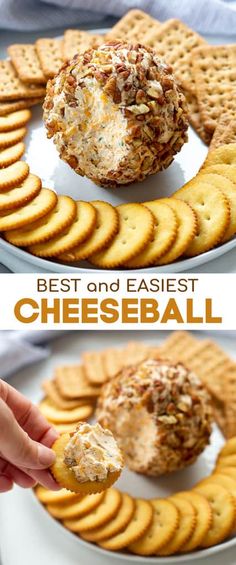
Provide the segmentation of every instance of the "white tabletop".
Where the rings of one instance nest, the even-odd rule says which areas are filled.
[[[2,565],[43,565],[50,565],[54,562],[58,565],[120,565],[128,565],[128,560],[120,561],[115,556],[106,558],[90,549],[79,546],[77,539],[74,535],[70,534],[48,515],[35,499],[31,492],[15,487],[11,493],[0,494],[0,542]],[[43,379],[50,377],[55,366],[61,364],[78,362],[81,352],[90,348],[99,348],[123,344],[129,339],[145,340],[152,344],[157,343],[167,332],[141,332],[73,332],[54,341],[50,345],[52,354],[49,359],[19,372],[11,380],[11,384],[36,402],[40,396],[40,384]],[[193,560],[195,565],[235,565],[236,561],[236,548],[230,548],[208,558]],[[235,338],[227,337],[222,333],[215,338],[225,347],[234,348]],[[170,559],[166,558],[165,563],[168,565]]]

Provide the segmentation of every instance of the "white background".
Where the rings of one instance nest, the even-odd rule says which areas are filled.
[[[0,329],[45,329],[133,329],[137,328],[137,324],[132,323],[122,324],[121,317],[116,323],[108,324],[104,322],[83,324],[79,323],[54,323],[53,317],[49,315],[47,324],[42,324],[39,318],[30,324],[25,324],[17,321],[14,313],[15,303],[24,298],[32,298],[39,304],[42,298],[48,298],[50,307],[53,303],[53,299],[76,298],[80,300],[84,298],[96,298],[100,301],[106,298],[113,298],[121,304],[122,298],[139,299],[144,298],[157,300],[159,304],[158,310],[162,317],[169,298],[175,298],[185,323],[178,323],[174,320],[165,324],[161,323],[161,318],[154,324],[149,323],[140,325],[139,329],[155,330],[153,329],[235,329],[236,305],[234,298],[236,285],[236,275],[208,275],[204,274],[196,275],[128,275],[123,272],[121,276],[111,273],[105,274],[81,275],[78,292],[74,292],[74,284],[72,280],[72,290],[65,292],[60,291],[60,281],[76,277],[60,275],[17,275],[5,274],[0,277]],[[135,287],[137,291],[140,281],[144,281],[150,290],[151,281],[173,280],[186,279],[190,281],[188,292],[154,292],[143,290],[139,292],[127,292],[127,279],[136,280]],[[223,318],[222,324],[188,324],[186,316],[186,300],[192,298],[194,302],[193,314],[205,317],[205,298],[212,298],[212,312],[214,316],[219,316]],[[88,292],[87,288],[88,282],[95,283],[104,282],[109,283],[116,282],[119,278],[120,284],[119,292],[114,293],[110,290],[98,292]],[[37,292],[37,278],[48,280],[52,278],[55,283],[57,292]],[[29,316],[33,311],[31,307],[24,306],[24,316]],[[195,292],[191,291],[191,278],[198,279],[195,285]]]

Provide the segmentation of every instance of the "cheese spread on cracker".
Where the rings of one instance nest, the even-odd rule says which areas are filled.
[[[99,424],[91,425],[87,423],[80,423],[75,432],[71,435],[71,439],[66,446],[64,452],[65,457],[64,461],[67,466],[73,470],[76,478],[79,482],[94,481],[102,481],[106,479],[109,473],[118,472],[122,469],[122,456],[112,433],[107,429],[102,428]]]

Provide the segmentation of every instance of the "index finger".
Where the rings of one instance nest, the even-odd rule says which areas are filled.
[[[43,444],[48,447],[50,447],[58,437],[58,433],[44,417],[40,412],[37,406],[33,405],[31,401],[11,386],[0,379],[0,398],[9,406],[19,424],[32,439]]]
[[[61,486],[56,482],[53,476],[50,471],[50,470],[47,469],[43,470],[35,470],[27,469],[27,474],[31,477],[38,483],[50,490],[61,490]]]

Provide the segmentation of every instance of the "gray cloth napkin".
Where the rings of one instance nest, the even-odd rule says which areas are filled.
[[[65,333],[64,331],[29,331],[0,331],[0,377],[3,379],[7,379],[19,370],[24,368],[31,364],[39,362],[47,358],[50,354],[50,350],[49,345],[50,341],[59,337]]]
[[[12,29],[26,31],[51,29],[63,26],[82,26],[91,22],[94,24],[99,22],[104,25],[106,16],[120,17],[128,10],[132,8],[142,9],[158,19],[163,21],[169,18],[177,17],[181,19],[197,31],[207,34],[233,35],[236,31],[236,0],[230,0],[131,0],[87,0],[85,4],[84,0],[0,0],[0,28],[5,29]]]

